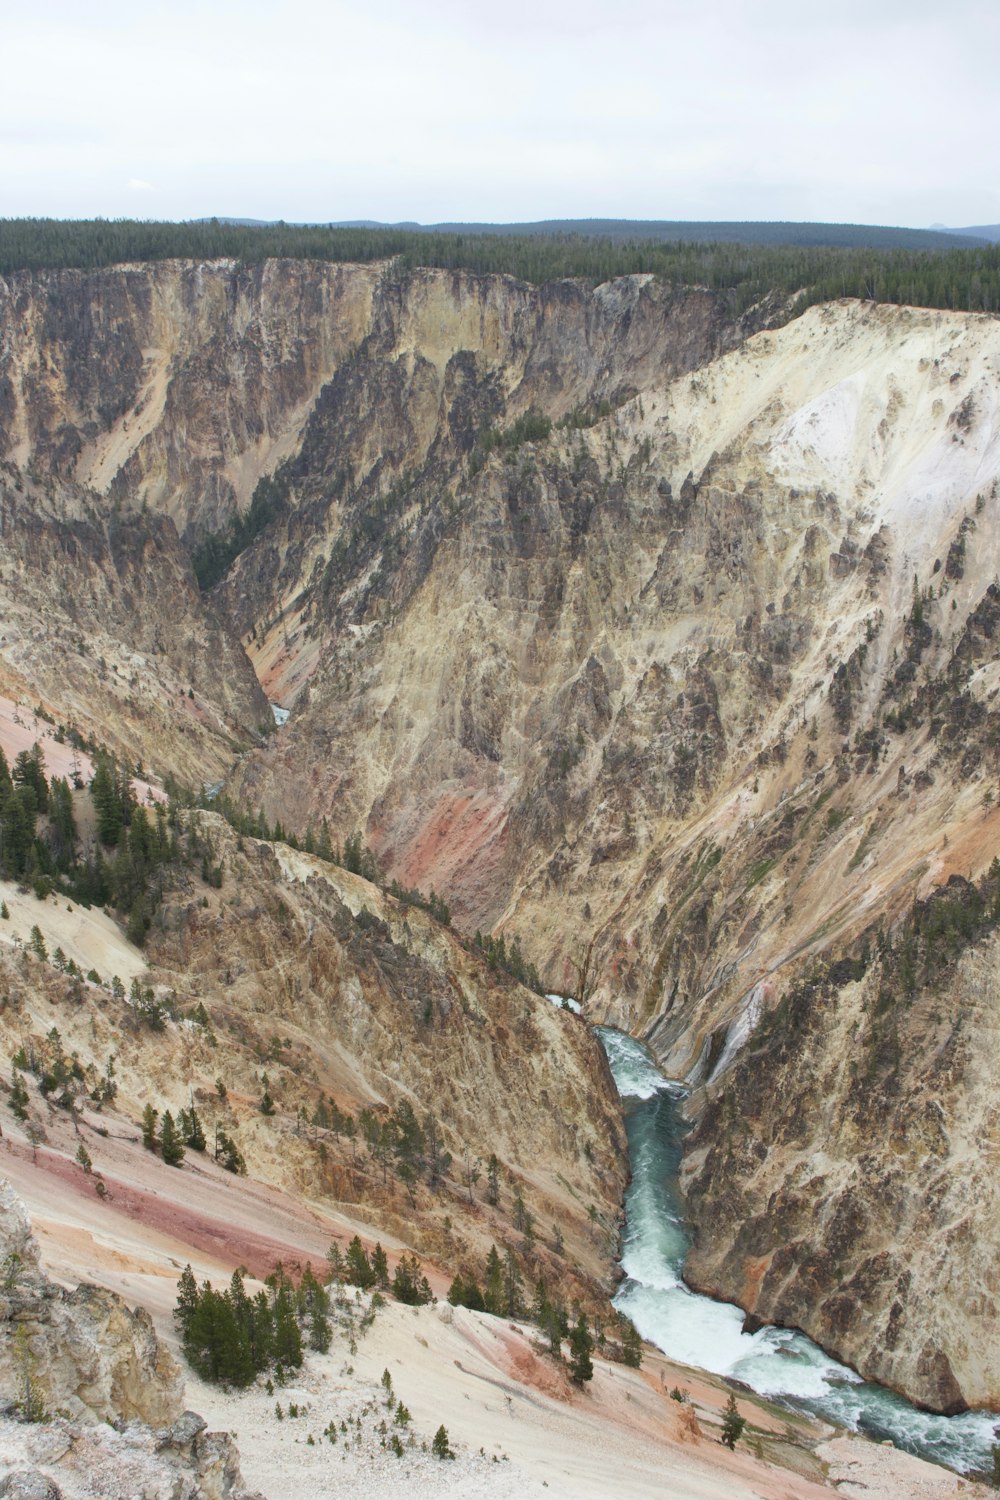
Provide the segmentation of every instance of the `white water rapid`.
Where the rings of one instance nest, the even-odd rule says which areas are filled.
[[[597,1033],[607,1055],[625,1110],[633,1179],[627,1193],[622,1265],[626,1276],[615,1300],[643,1337],[681,1363],[740,1380],[758,1393],[792,1407],[809,1411],[964,1473],[992,1471],[990,1452],[1000,1414],[971,1413],[949,1419],[922,1412],[886,1389],[863,1381],[798,1332],[771,1328],[745,1335],[742,1309],[692,1292],[683,1282],[682,1270],[689,1242],[675,1184],[685,1126],[678,1107],[687,1090],[665,1078],[646,1049],[629,1035],[598,1026]]]

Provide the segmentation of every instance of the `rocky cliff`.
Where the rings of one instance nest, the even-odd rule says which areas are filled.
[[[0,1423],[3,1435],[1,1493],[50,1500],[103,1493],[123,1486],[148,1500],[253,1500],[243,1488],[236,1451],[228,1435],[206,1433],[203,1419],[182,1409],[183,1380],[177,1364],[157,1338],[149,1315],[141,1309],[131,1310],[114,1293],[86,1284],[67,1292],[51,1281],[43,1267],[24,1207],[8,1183],[0,1183],[0,1241],[3,1251],[0,1292],[0,1382],[6,1400]]]

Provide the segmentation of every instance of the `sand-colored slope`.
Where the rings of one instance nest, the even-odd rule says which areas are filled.
[[[490,1500],[545,1494],[564,1500],[599,1500],[612,1495],[661,1496],[665,1485],[680,1500],[813,1500],[832,1492],[821,1476],[826,1461],[855,1486],[838,1491],[886,1500],[904,1493],[925,1500],[985,1494],[979,1487],[888,1449],[844,1438],[811,1453],[824,1430],[740,1397],[751,1435],[732,1456],[716,1440],[727,1391],[715,1382],[671,1365],[649,1350],[641,1373],[597,1359],[594,1382],[578,1391],[538,1345],[533,1329],[446,1305],[411,1310],[389,1302],[351,1350],[348,1329],[338,1330],[329,1356],[309,1355],[304,1369],[283,1387],[228,1395],[188,1374],[185,1402],[237,1439],[245,1482],[273,1500],[295,1495],[414,1497],[465,1495]],[[97,1141],[85,1124],[84,1137],[101,1155],[102,1176],[111,1194],[102,1201],[70,1154],[77,1138],[67,1123],[55,1124],[45,1145],[32,1149],[6,1117],[0,1165],[30,1209],[47,1270],[69,1286],[83,1278],[107,1287],[151,1313],[160,1336],[177,1349],[172,1313],[179,1271],[186,1262],[221,1286],[240,1262],[262,1273],[272,1255],[319,1264],[328,1239],[371,1228],[203,1164],[176,1171],[155,1160],[109,1115],[110,1135]],[[381,1379],[385,1369],[413,1417],[415,1446],[398,1459],[380,1445],[379,1422],[394,1430]],[[443,1464],[422,1449],[443,1422],[458,1457]],[[331,1445],[322,1434],[330,1421],[350,1423]],[[683,1410],[668,1394],[679,1386],[690,1398]],[[286,1414],[295,1402],[301,1415],[277,1420],[278,1403]],[[442,1278],[429,1267],[440,1296]]]

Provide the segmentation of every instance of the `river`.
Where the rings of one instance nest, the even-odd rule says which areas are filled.
[[[633,1179],[626,1195],[622,1264],[626,1276],[614,1301],[644,1337],[678,1362],[741,1381],[760,1394],[794,1409],[810,1412],[880,1440],[891,1439],[900,1449],[964,1472],[992,1472],[991,1450],[1000,1415],[976,1412],[948,1418],[922,1412],[897,1395],[862,1379],[798,1332],[767,1327],[752,1335],[742,1332],[743,1310],[692,1292],[683,1282],[682,1270],[689,1243],[676,1182],[685,1125],[679,1105],[688,1090],[664,1076],[643,1044],[614,1029],[596,1027],[623,1101]]]

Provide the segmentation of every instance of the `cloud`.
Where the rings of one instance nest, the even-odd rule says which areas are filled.
[[[127,180],[126,187],[129,192],[150,192],[154,190],[151,183],[143,179],[135,177],[132,177]]]

